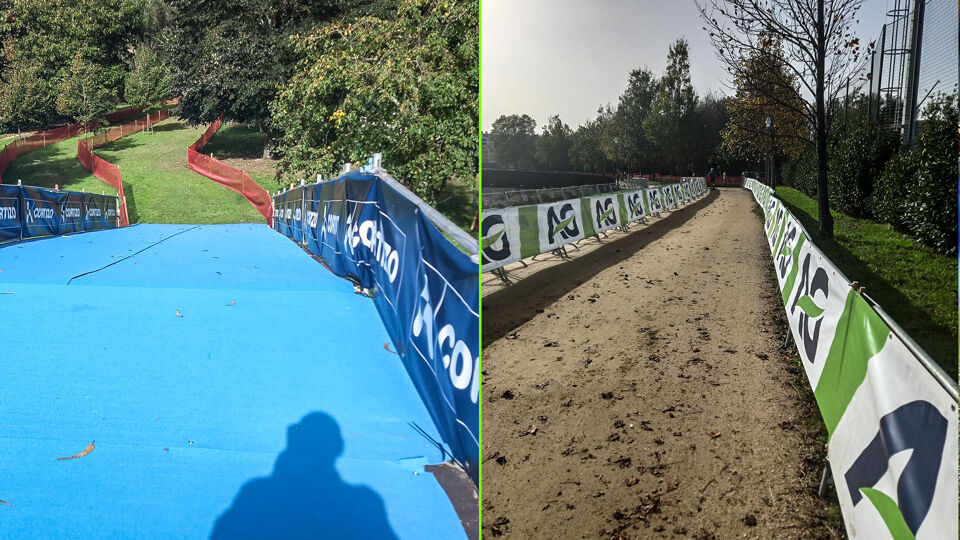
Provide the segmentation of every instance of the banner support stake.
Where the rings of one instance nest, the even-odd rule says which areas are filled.
[[[825,498],[828,484],[832,483],[832,479],[830,473],[830,465],[828,460],[824,466],[820,484],[818,492],[818,497],[822,500]]]

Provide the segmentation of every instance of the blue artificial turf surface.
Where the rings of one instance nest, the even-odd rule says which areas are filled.
[[[452,505],[425,464],[442,462],[442,453],[411,426],[415,424],[440,439],[399,358],[383,348],[389,340],[373,304],[266,225],[145,225],[0,246],[0,501],[0,538],[200,538],[204,537],[349,538],[461,538],[465,536]],[[75,460],[57,460],[80,452],[95,440],[95,450]],[[115,262],[114,266],[77,278],[69,278]],[[167,239],[128,259],[123,259],[163,238]]]

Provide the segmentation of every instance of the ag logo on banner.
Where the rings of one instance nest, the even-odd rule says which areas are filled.
[[[663,204],[661,199],[659,190],[655,188],[647,190],[649,201],[650,209],[649,209],[651,213],[659,213],[663,211]]]
[[[669,209],[675,206],[675,204],[672,191],[669,186],[663,188],[662,195],[665,207]]]
[[[541,252],[547,252],[569,243],[575,242],[583,238],[583,226],[579,223],[580,211],[580,205],[579,200],[566,200],[555,203],[538,205],[539,240]]]
[[[619,226],[618,207],[616,196],[611,195],[606,196],[590,197],[589,201],[595,232],[599,233]]]
[[[628,217],[627,221],[631,222],[639,220],[643,218],[647,215],[646,209],[644,205],[643,191],[635,191],[625,194],[624,196]]]
[[[796,256],[795,262],[796,268],[790,268],[796,274],[792,289],[784,290],[784,295],[787,300],[785,306],[790,327],[811,387],[816,389],[837,330],[839,320],[844,310],[847,296],[851,291],[849,286],[834,269],[827,259],[809,242],[804,242]]]
[[[520,248],[518,206],[504,209],[495,209],[483,212],[481,220],[481,259],[482,271],[487,271],[520,260]]]

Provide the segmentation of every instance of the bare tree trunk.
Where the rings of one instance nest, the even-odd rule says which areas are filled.
[[[817,202],[819,221],[819,229],[821,234],[826,237],[833,237],[833,219],[830,213],[828,194],[828,173],[827,138],[825,131],[822,133],[818,129],[816,150],[817,156]]]
[[[264,147],[262,157],[264,159],[272,159],[274,151],[274,142],[269,131],[261,129],[265,135],[264,143]]]
[[[827,238],[833,238],[833,220],[829,210],[828,187],[827,125],[825,95],[825,76],[826,37],[824,33],[824,2],[818,2],[818,11],[816,25],[817,38],[815,75],[816,79],[816,120],[815,131],[817,159],[817,199],[819,226],[820,233]]]

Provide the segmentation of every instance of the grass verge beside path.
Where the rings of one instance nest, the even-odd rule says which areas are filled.
[[[77,160],[77,142],[79,138],[75,137],[23,154],[13,161],[3,175],[3,184],[16,184],[19,179],[26,185],[53,188],[58,184],[62,190],[77,191],[84,189],[89,192],[115,194],[115,190],[107,184],[93,176]]]
[[[776,194],[812,236],[812,240],[823,252],[849,279],[859,281],[866,287],[866,291],[947,373],[956,379],[958,366],[958,319],[957,258],[940,254],[883,224],[863,219],[857,219],[834,211],[834,238],[830,239],[821,236],[818,231],[816,201],[790,187],[777,187]]]
[[[202,134],[204,127],[190,127],[175,118],[155,124],[152,133],[142,132],[125,137],[96,150],[97,155],[121,168],[130,222],[210,224],[214,223],[263,222],[262,218],[243,197],[189,169],[186,163],[186,148]],[[4,183],[13,184],[20,178],[24,184],[52,188],[58,184],[63,190],[114,193],[113,189],[84,169],[76,159],[77,138],[72,138],[22,155],[11,164],[4,176]]]
[[[154,124],[152,132],[142,132],[120,139],[96,150],[98,156],[120,167],[129,209],[130,222],[211,224],[218,223],[264,222],[263,217],[240,195],[193,171],[187,165],[187,148],[203,133],[205,126],[190,127],[183,121],[173,118]]]

